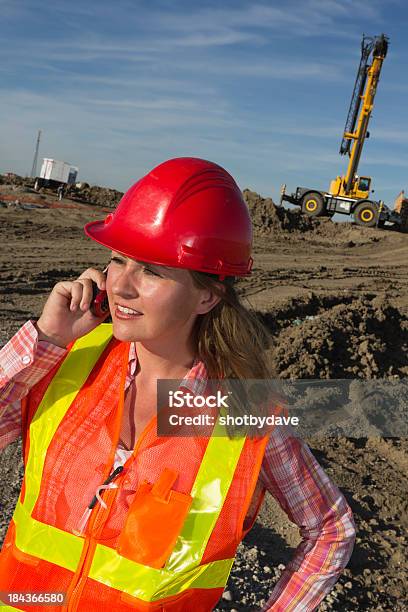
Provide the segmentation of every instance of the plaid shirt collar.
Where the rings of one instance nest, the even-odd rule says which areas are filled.
[[[184,387],[196,395],[201,395],[205,393],[208,381],[208,375],[207,370],[203,362],[196,357],[191,368],[182,380],[180,386]],[[130,346],[129,357],[129,376],[133,377],[136,371],[137,362],[136,343],[132,342]]]

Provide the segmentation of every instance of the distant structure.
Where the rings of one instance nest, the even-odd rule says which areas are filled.
[[[65,188],[67,185],[71,185],[76,182],[79,168],[63,161],[56,160],[49,158],[44,158],[41,168],[39,176],[35,176],[34,188],[36,191],[43,187],[54,189],[58,189],[61,185]]]
[[[31,171],[31,178],[35,178],[36,177],[37,169],[38,156],[39,150],[39,146],[41,135],[41,130],[39,130],[38,133],[35,151],[32,168]]]

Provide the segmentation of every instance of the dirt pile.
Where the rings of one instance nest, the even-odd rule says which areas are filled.
[[[320,308],[318,296],[313,296],[310,300],[315,314],[304,315],[291,320],[291,325],[283,329],[278,335],[274,358],[280,378],[312,378],[327,379],[358,378],[369,379],[383,377],[408,376],[408,318],[396,308],[380,298],[371,299],[346,296],[345,303],[339,303],[328,309]],[[272,312],[265,319],[274,319]],[[307,304],[303,303],[303,313]],[[280,318],[282,323],[282,312]]]
[[[117,204],[123,195],[123,193],[114,189],[100,187],[95,185],[90,187],[87,183],[82,183],[78,188],[74,185],[69,187],[66,192],[65,197],[70,198],[85,203],[97,206],[112,208],[115,208]]]
[[[22,187],[31,188],[34,186],[34,179],[30,177],[23,177],[13,173],[9,172],[0,175],[0,184],[3,185],[18,186]]]
[[[83,182],[67,186],[64,195],[64,199],[69,199],[86,204],[110,208],[114,208],[122,197],[123,192],[114,189],[102,187],[96,185],[90,186],[87,182]],[[5,192],[5,187],[9,187],[9,192],[21,194],[25,193],[32,194],[41,194],[45,200],[47,196],[57,196],[57,188],[42,187],[36,193],[34,190],[34,179],[28,177],[24,177],[11,173],[0,175],[0,184],[3,188],[2,191]]]
[[[350,222],[342,223],[333,222],[329,217],[312,218],[302,214],[300,209],[289,209],[276,205],[271,198],[264,198],[257,193],[245,188],[243,195],[249,209],[253,225],[255,251],[267,250],[270,238],[285,240],[292,240],[296,235],[296,240],[303,241],[312,245],[322,242],[329,242],[334,245],[345,249],[349,249],[370,243],[380,242],[386,234],[384,230],[357,226]],[[387,225],[387,233],[397,231],[392,227]]]
[[[273,346],[270,350],[271,360],[278,379],[277,388],[284,396],[290,412],[301,419],[300,435],[307,438],[314,435],[359,437],[370,436],[408,436],[407,394],[408,390],[408,316],[386,300],[372,295],[358,297],[346,295],[344,301],[333,296],[322,298],[312,293],[308,298],[288,300],[285,306],[272,308],[270,313],[258,313],[273,333]]]
[[[297,231],[303,232],[312,229],[313,225],[311,220],[303,215],[298,211],[289,210],[282,207],[278,207],[271,198],[263,198],[258,194],[246,188],[243,192],[244,199],[249,209],[254,229],[254,236],[266,236],[272,233],[292,232]]]

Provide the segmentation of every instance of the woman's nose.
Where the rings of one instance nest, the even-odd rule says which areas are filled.
[[[113,293],[127,299],[133,299],[139,295],[138,286],[138,276],[126,269],[124,269],[116,275],[112,283],[111,287]]]

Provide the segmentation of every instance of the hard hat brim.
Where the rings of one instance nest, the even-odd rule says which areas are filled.
[[[170,260],[161,254],[150,251],[146,248],[146,238],[141,234],[139,242],[133,232],[131,242],[127,243],[122,231],[115,231],[114,227],[102,220],[89,222],[84,227],[85,234],[90,238],[105,247],[138,261],[175,268],[193,270],[218,275],[221,277],[230,276],[248,276],[251,274],[252,258],[250,258],[248,263],[238,267],[236,266],[230,269],[224,266],[221,269],[206,265],[194,264],[190,256],[188,264],[182,257],[180,261]],[[153,241],[149,241],[150,245],[153,246]]]
[[[116,236],[112,230],[107,228],[104,221],[94,221],[86,224],[84,228],[84,232],[88,237],[109,249],[115,251],[133,259],[136,260],[157,265],[170,265],[170,263],[164,263],[162,259],[158,260],[157,258],[150,256],[141,249],[136,248],[137,240],[132,239],[132,244],[127,245],[123,238],[122,232]],[[171,267],[183,267],[181,266],[177,266],[171,261]]]

